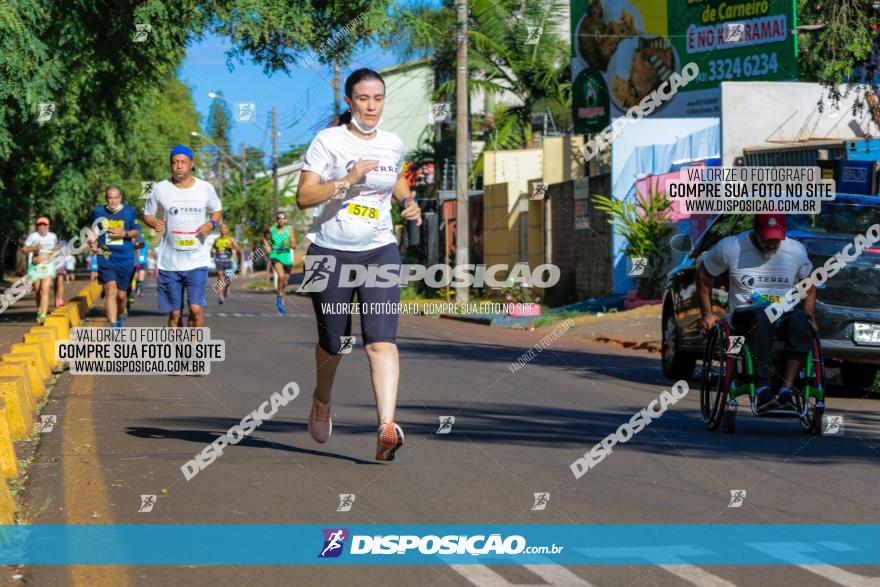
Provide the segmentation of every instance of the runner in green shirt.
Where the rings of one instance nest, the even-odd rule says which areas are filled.
[[[286,313],[285,306],[285,298],[288,281],[293,262],[293,251],[296,247],[293,232],[287,224],[286,216],[284,212],[279,211],[276,215],[276,224],[271,227],[264,236],[264,246],[270,250],[269,259],[275,272],[278,276],[278,290],[276,304],[279,312],[283,317]]]

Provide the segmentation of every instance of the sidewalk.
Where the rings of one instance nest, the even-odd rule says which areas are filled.
[[[661,341],[661,321],[662,305],[656,304],[621,312],[606,313],[574,318],[575,326],[567,333],[579,338],[614,344],[627,348],[659,352]],[[548,329],[555,326],[549,324]]]
[[[8,307],[0,316],[0,354],[9,352],[12,344],[21,342],[23,335],[36,325],[35,316],[35,292],[31,292],[24,297]],[[65,283],[64,290],[64,300],[68,301],[77,295],[83,288],[89,284],[89,278],[88,273],[78,274],[75,281]],[[1,281],[0,286],[0,293],[13,284],[11,281]],[[54,307],[54,286],[50,298],[50,312]],[[7,274],[7,278],[13,278],[12,275]]]

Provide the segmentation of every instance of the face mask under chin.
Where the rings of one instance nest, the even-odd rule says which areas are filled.
[[[351,122],[361,133],[366,134],[371,134],[377,131],[379,125],[382,121],[381,115],[379,120],[374,127],[370,128],[365,125],[361,120],[358,114],[352,112]]]

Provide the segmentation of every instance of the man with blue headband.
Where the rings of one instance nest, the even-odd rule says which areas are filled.
[[[188,327],[200,327],[204,325],[203,308],[206,304],[205,290],[208,279],[208,267],[210,260],[210,247],[204,242],[222,218],[222,205],[212,185],[193,176],[194,158],[190,148],[179,144],[170,152],[171,179],[156,183],[144,208],[144,223],[158,232],[164,234],[159,248],[157,285],[159,309],[169,313],[168,326],[173,327],[182,326],[182,311],[184,290],[189,304]],[[162,219],[157,218],[159,209],[163,211]]]

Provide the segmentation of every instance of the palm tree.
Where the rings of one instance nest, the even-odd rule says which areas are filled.
[[[526,0],[520,3],[509,0],[471,0],[468,30],[468,94],[482,92],[490,103],[486,117],[472,120],[472,136],[485,140],[488,149],[512,149],[526,147],[532,140],[531,114],[551,112],[558,128],[569,128],[571,119],[571,85],[569,77],[570,42],[561,37],[562,21],[558,15],[566,13],[567,4],[561,0]],[[455,97],[456,19],[453,0],[446,0],[438,9],[422,5],[397,14],[386,42],[408,40],[402,45],[396,45],[402,58],[430,55],[436,79],[434,100],[453,102]],[[475,163],[475,171],[482,168],[482,156]]]

